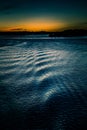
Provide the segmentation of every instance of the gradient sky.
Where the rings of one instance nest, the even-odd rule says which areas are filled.
[[[14,31],[19,30],[39,31],[54,31],[62,29],[75,28],[86,28],[87,30],[87,0],[0,0],[0,30]]]

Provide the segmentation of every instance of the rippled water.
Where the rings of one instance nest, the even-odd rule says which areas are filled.
[[[74,38],[73,39],[67,38],[59,38],[61,39],[55,38],[11,38],[7,39],[1,38],[0,41],[0,114],[1,130],[77,130],[81,129],[83,130],[87,130],[87,38]]]

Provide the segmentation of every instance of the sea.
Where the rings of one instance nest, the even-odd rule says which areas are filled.
[[[50,37],[46,35],[26,35],[24,36],[0,36],[0,130],[87,130],[87,37]]]

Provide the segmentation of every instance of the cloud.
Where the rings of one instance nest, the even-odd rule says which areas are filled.
[[[4,12],[7,11],[11,10],[16,7],[12,5],[7,5],[5,6],[0,7],[0,11]]]
[[[76,24],[77,27],[87,27],[87,22],[84,22]]]
[[[87,25],[87,22],[82,22],[84,23],[80,23],[80,25]]]
[[[10,29],[10,31],[26,31],[26,29],[20,28],[14,28]]]
[[[19,2],[21,1],[17,0],[14,1],[10,0],[3,1],[5,0],[1,1],[0,2],[0,10],[1,14],[3,12],[13,11],[12,10],[19,8]]]

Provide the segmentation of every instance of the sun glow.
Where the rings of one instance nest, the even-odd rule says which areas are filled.
[[[7,25],[7,27],[3,30],[10,31],[24,31],[22,30],[31,31],[35,31],[33,32],[42,31],[55,31],[64,27],[65,26],[65,22],[64,24],[63,22],[51,19],[43,18],[34,18],[36,19],[32,18],[34,19],[28,19],[20,21],[17,22],[16,20],[16,22],[9,25]]]
[[[56,30],[62,27],[63,27],[63,23],[57,21],[49,20],[41,19],[37,19],[35,20],[31,20],[33,21],[26,22],[26,25],[24,22],[24,28],[28,29],[30,31],[51,31]]]

